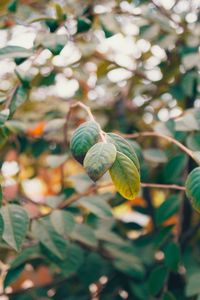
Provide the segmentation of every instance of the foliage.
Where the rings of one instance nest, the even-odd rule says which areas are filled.
[[[81,300],[93,299],[108,300],[129,299],[200,300],[199,226],[200,196],[199,188],[200,134],[199,28],[198,1],[172,0],[83,1],[41,0],[2,0],[0,4],[0,146],[1,156],[0,229],[1,294],[5,299],[24,300],[28,299]]]

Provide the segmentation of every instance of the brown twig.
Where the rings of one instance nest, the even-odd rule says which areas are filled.
[[[174,144],[178,147],[184,152],[188,155],[195,161],[196,161],[194,157],[193,152],[181,143],[175,139],[169,136],[156,132],[146,131],[148,132],[142,132],[130,134],[119,134],[126,138],[138,138],[148,136],[152,136],[165,139]]]

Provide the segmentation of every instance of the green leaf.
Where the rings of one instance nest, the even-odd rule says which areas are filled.
[[[88,151],[93,145],[97,143],[99,137],[100,129],[99,125],[96,122],[92,121],[88,121],[79,126],[75,131],[72,137],[70,144],[70,148],[73,156],[81,163],[83,163],[85,156]]]
[[[0,57],[1,59],[6,58],[26,58],[30,57],[33,53],[32,50],[27,49],[19,46],[7,46],[3,48],[0,48]]]
[[[77,203],[84,207],[94,214],[101,218],[111,218],[112,216],[112,211],[110,206],[103,200],[101,196],[95,195],[91,196],[89,196],[80,198],[78,202]]]
[[[116,268],[122,272],[131,276],[135,278],[135,277],[140,279],[143,278],[144,274],[144,268],[142,263],[139,257],[135,255],[134,254],[134,249],[131,245],[127,244],[124,243],[123,245],[110,243],[111,242],[108,242],[104,244],[103,248],[105,248],[108,253],[114,258],[113,263]]]
[[[198,167],[194,169],[193,170],[188,176],[186,182],[186,193],[188,197],[191,201],[192,205],[196,211],[197,210],[200,214],[200,183],[199,185],[200,179],[200,167]]]
[[[17,10],[19,0],[15,0],[11,1],[11,3],[7,6],[9,7],[7,7],[9,12],[15,13]]]
[[[177,212],[179,207],[179,199],[177,196],[173,195],[172,195],[163,202],[156,210],[155,217],[157,226],[158,225],[160,225],[169,218]]]
[[[50,215],[50,220],[54,228],[60,235],[64,236],[68,234],[72,231],[74,226],[75,226],[75,222],[72,214],[66,211],[55,209]]]
[[[117,152],[117,156],[115,161],[110,170],[110,174],[113,182],[116,188],[121,195],[125,198],[130,200],[135,198],[139,192],[140,186],[140,175],[135,165],[127,156],[120,152]]]
[[[17,268],[22,265],[23,265],[28,261],[36,259],[42,257],[41,253],[40,252],[40,248],[38,244],[37,245],[31,246],[22,250],[18,256],[11,262],[11,268],[13,269]]]
[[[70,243],[66,252],[66,256],[64,260],[59,263],[58,264],[62,272],[65,277],[68,277],[77,273],[80,267],[83,265],[84,261],[84,254],[83,249],[78,246],[78,245]]]
[[[193,273],[193,274],[189,276],[188,282],[186,286],[186,295],[189,297],[199,294],[200,294],[200,283],[199,285],[200,279],[200,274],[199,272],[195,273],[197,272]]]
[[[164,151],[160,150],[161,149],[156,149],[152,148],[150,149],[144,150],[143,152],[144,158],[148,161],[155,163],[166,163],[167,161],[167,157]]]
[[[184,154],[179,154],[177,155],[172,157],[167,163],[164,167],[164,174],[165,182],[170,183],[175,183],[178,179],[180,182],[181,175],[185,168],[188,160],[186,155]]]
[[[193,133],[188,136],[186,140],[186,143],[189,148],[194,151],[200,151],[200,133],[198,132],[194,133]]]
[[[104,175],[110,168],[113,164],[116,158],[116,149],[114,145],[110,143],[103,142],[99,142],[90,148],[85,157],[84,162],[84,166],[89,177],[94,181],[96,181]]]
[[[122,153],[128,157],[129,159],[133,161],[133,162],[136,166],[139,171],[140,168],[139,161],[135,151],[134,148],[131,143],[130,143],[126,140],[120,136],[116,134],[111,133],[107,133],[106,137],[108,141],[114,144],[117,150],[118,151]]]
[[[70,235],[71,238],[89,246],[92,247],[96,248],[98,244],[98,242],[93,230],[87,225],[85,224],[76,224],[73,230]]]
[[[171,270],[176,272],[178,269],[179,264],[180,260],[180,248],[176,243],[172,242],[170,242],[166,247],[164,251],[165,257],[165,262],[166,266],[170,268]]]
[[[51,252],[53,255],[62,260],[65,256],[65,252],[66,244],[64,240],[53,228],[47,218],[42,220],[34,220],[32,224],[32,233],[35,238],[40,241],[40,242],[46,250],[47,251]]]
[[[13,204],[9,204],[7,205],[2,207],[0,211],[3,219],[4,227],[3,236],[2,236],[4,241],[10,246],[17,251],[20,251],[23,242],[27,233],[29,225],[29,218],[27,213],[25,209],[24,209],[18,205]]]
[[[91,28],[92,24],[90,20],[85,18],[78,18],[77,21],[77,33],[81,33],[86,32]]]
[[[4,280],[4,288],[6,288],[8,286],[14,281],[18,278],[23,271],[24,269],[24,265],[21,265],[17,267],[13,269],[14,268],[9,269]]]
[[[176,299],[172,293],[168,291],[166,292],[165,292],[162,298],[162,300],[176,300]]]
[[[28,100],[29,92],[30,91],[26,88],[22,86],[19,86],[16,90],[13,96],[9,107],[11,115],[12,114],[13,114],[18,107],[22,105],[22,104]]]
[[[151,272],[149,280],[149,290],[151,294],[151,295],[155,295],[160,291],[164,284],[167,277],[168,271],[167,273],[167,268],[164,266],[158,266]]]

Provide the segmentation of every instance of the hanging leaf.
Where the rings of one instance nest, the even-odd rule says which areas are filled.
[[[103,197],[96,195],[92,195],[94,196],[81,197],[77,203],[86,208],[91,212],[101,218],[110,218],[112,217],[112,213],[111,208],[102,198]]]
[[[117,156],[115,161],[110,170],[110,174],[113,182],[116,188],[121,195],[125,198],[130,200],[135,198],[139,192],[140,186],[140,176],[138,171],[135,165],[127,156],[120,152],[117,152]]]
[[[178,268],[180,261],[180,248],[176,243],[172,242],[170,242],[166,247],[164,251],[165,257],[165,262],[166,266],[170,268],[170,269],[175,272],[179,269]]]
[[[9,107],[11,115],[12,114],[13,114],[18,107],[22,105],[22,104],[28,100],[29,92],[29,90],[23,86],[19,86],[16,90],[13,96]]]
[[[136,166],[139,171],[140,168],[139,161],[135,151],[132,145],[126,140],[120,136],[116,134],[111,133],[107,133],[106,137],[108,141],[114,144],[117,150],[118,151],[124,154],[130,159],[131,159]]]
[[[200,167],[196,167],[188,176],[186,182],[186,193],[188,197],[191,201],[193,207],[200,213],[200,184],[199,186],[200,178]]]
[[[155,212],[155,216],[156,224],[159,225],[160,225],[169,218],[177,212],[179,207],[179,199],[177,196],[173,195],[168,198],[157,208]]]
[[[56,209],[56,210],[53,211],[50,216],[50,220],[54,228],[60,235],[65,236],[65,235],[70,233],[75,225],[75,222],[72,214],[66,211]]]
[[[71,140],[70,147],[72,154],[80,163],[83,163],[86,154],[91,147],[98,141],[100,129],[98,124],[96,122],[92,121],[88,121],[79,126],[75,131],[73,135]]]
[[[155,295],[160,291],[163,286],[168,274],[167,269],[165,266],[158,266],[151,272],[149,280],[149,290],[151,294],[151,295]]]
[[[100,142],[90,148],[85,157],[84,162],[84,166],[89,177],[94,181],[96,181],[104,175],[110,168],[113,164],[116,158],[116,149],[114,145],[110,143]]]
[[[29,225],[29,218],[27,213],[23,208],[18,205],[12,204],[8,204],[10,205],[3,206],[0,211],[3,219],[4,227],[3,236],[2,236],[4,241],[10,246],[17,251],[19,251],[25,238]]]
[[[4,288],[6,288],[8,286],[14,281],[18,278],[23,271],[24,269],[24,265],[21,265],[17,267],[18,268],[12,269],[12,268],[8,270],[8,271],[4,280]]]
[[[66,249],[66,244],[63,238],[56,232],[55,232],[48,219],[44,219],[42,220],[34,220],[32,224],[32,232],[35,238],[40,241],[40,242],[46,250],[47,251],[51,253],[58,258],[62,260],[64,258]]]
[[[93,231],[88,225],[84,224],[76,224],[76,225],[70,235],[71,238],[78,241],[91,247],[97,247],[98,243],[98,242],[95,235]]]

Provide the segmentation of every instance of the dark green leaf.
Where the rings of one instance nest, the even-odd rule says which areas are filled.
[[[200,167],[196,167],[188,176],[186,182],[186,193],[189,199],[190,199],[193,206],[199,213],[200,211],[200,184],[199,186],[200,178]]]
[[[151,273],[149,279],[149,290],[151,294],[152,295],[156,295],[163,287],[168,274],[167,269],[165,266],[157,266]]]
[[[79,126],[75,131],[72,137],[70,144],[70,148],[73,155],[80,163],[83,163],[85,156],[88,151],[93,145],[97,143],[99,136],[100,130],[99,126],[96,122],[92,121],[88,121]]]
[[[122,153],[128,157],[129,159],[133,161],[133,162],[136,166],[139,171],[140,167],[138,159],[135,151],[132,144],[130,143],[126,140],[120,136],[116,134],[111,133],[107,133],[106,137],[108,141],[114,144],[117,150],[118,151]]]
[[[180,201],[178,197],[174,195],[173,195],[168,198],[156,209],[156,213],[155,216],[157,225],[159,225],[161,224],[177,212],[180,204],[179,203]]]
[[[84,162],[84,166],[88,175],[93,181],[97,181],[99,179],[110,169],[114,162],[116,158],[116,154],[117,154],[115,146],[113,144],[104,142],[99,142],[90,148],[85,157]]]
[[[170,268],[171,270],[176,272],[178,269],[178,268],[180,261],[180,248],[176,243],[172,242],[170,242],[166,247],[164,250],[165,258],[165,262],[166,266]]]

